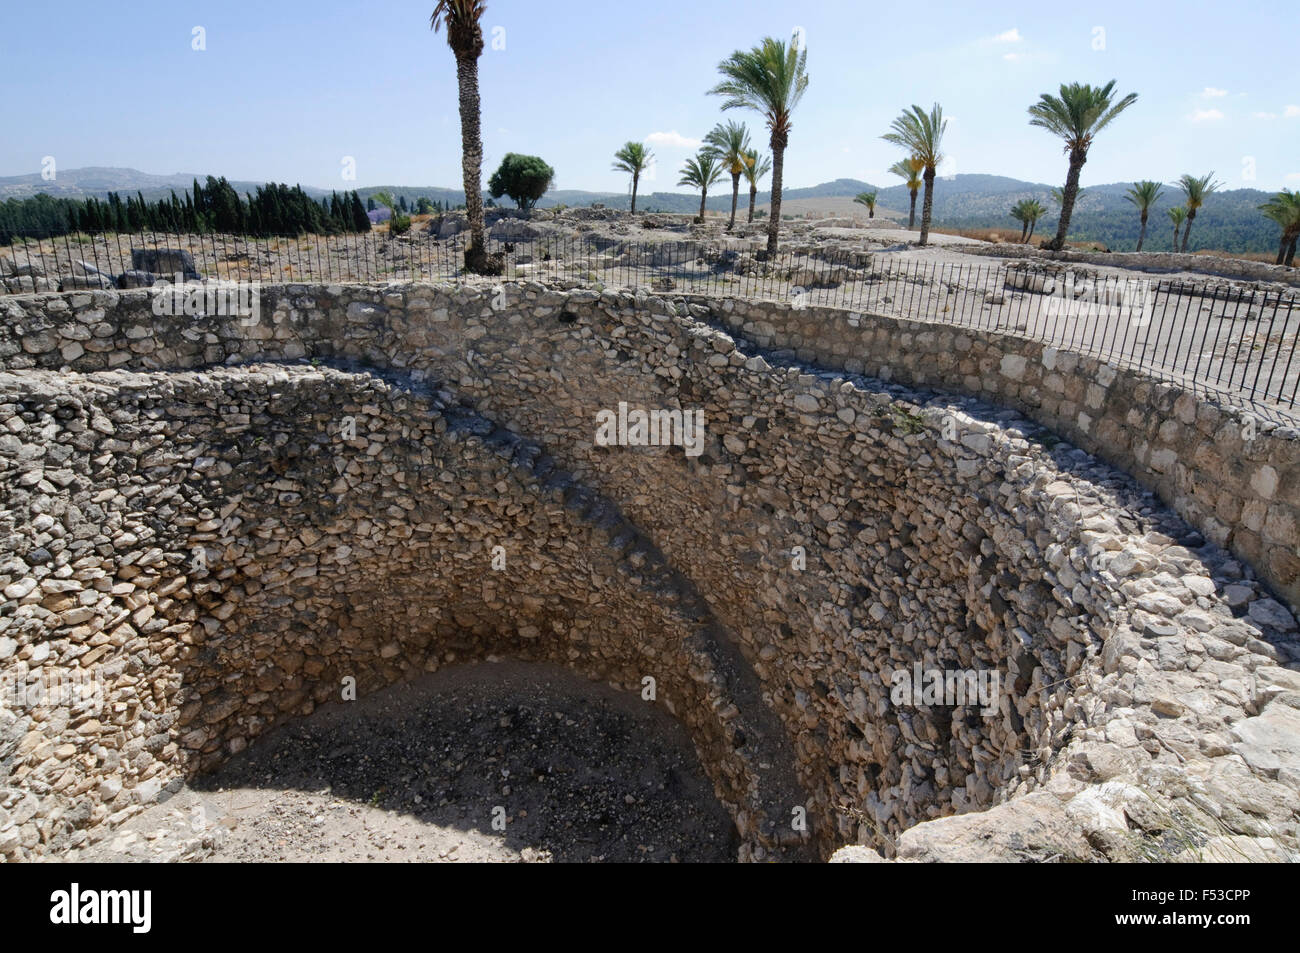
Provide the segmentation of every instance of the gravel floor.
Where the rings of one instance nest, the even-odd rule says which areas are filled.
[[[456,668],[282,725],[215,772],[137,816],[102,841],[64,859],[99,861],[339,861],[724,862],[734,860],[736,847],[732,825],[705,778],[682,726],[653,705],[550,667],[500,661]]]

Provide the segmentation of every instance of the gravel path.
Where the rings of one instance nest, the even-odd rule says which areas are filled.
[[[280,726],[214,773],[130,820],[106,839],[66,859],[101,861],[379,861],[446,862],[645,861],[722,862],[734,860],[736,845],[730,819],[716,799],[681,725],[648,703],[549,666],[499,662],[453,668]]]

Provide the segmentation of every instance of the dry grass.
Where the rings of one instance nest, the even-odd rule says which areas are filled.
[[[1020,244],[1018,229],[976,228],[956,228],[932,225],[930,232],[995,243]],[[1276,253],[1258,252],[1231,252],[1215,249],[1200,249],[1192,252],[1193,255],[1227,259],[1246,260],[1270,264],[1275,263]],[[1069,248],[1084,251],[1111,251],[1108,247],[1099,242],[1083,241],[1067,242]],[[1035,234],[1028,244],[1038,246],[1051,238],[1040,233]]]
[[[1020,243],[1019,231],[1015,229],[981,228],[956,228],[932,225],[929,232],[993,243]]]
[[[1214,249],[1201,249],[1191,253],[1198,256],[1206,256],[1227,259],[1247,260],[1269,264],[1276,263],[1276,253],[1260,252],[1230,252]]]

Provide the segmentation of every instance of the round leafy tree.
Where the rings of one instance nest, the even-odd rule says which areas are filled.
[[[489,194],[495,199],[505,195],[514,201],[520,209],[531,209],[550,186],[555,174],[554,169],[545,163],[540,157],[508,153],[497,170],[489,180]]]

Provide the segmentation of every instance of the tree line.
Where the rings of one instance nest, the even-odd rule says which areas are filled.
[[[8,243],[19,236],[50,237],[77,232],[89,233],[154,231],[188,233],[227,233],[261,237],[368,232],[371,226],[364,204],[355,190],[313,200],[299,185],[268,183],[241,197],[225,178],[208,176],[205,183],[194,180],[192,188],[180,196],[173,190],[168,197],[148,202],[140,192],[125,198],[111,191],[105,198],[61,199],[42,194],[28,199],[12,199],[0,204],[0,243]]]

